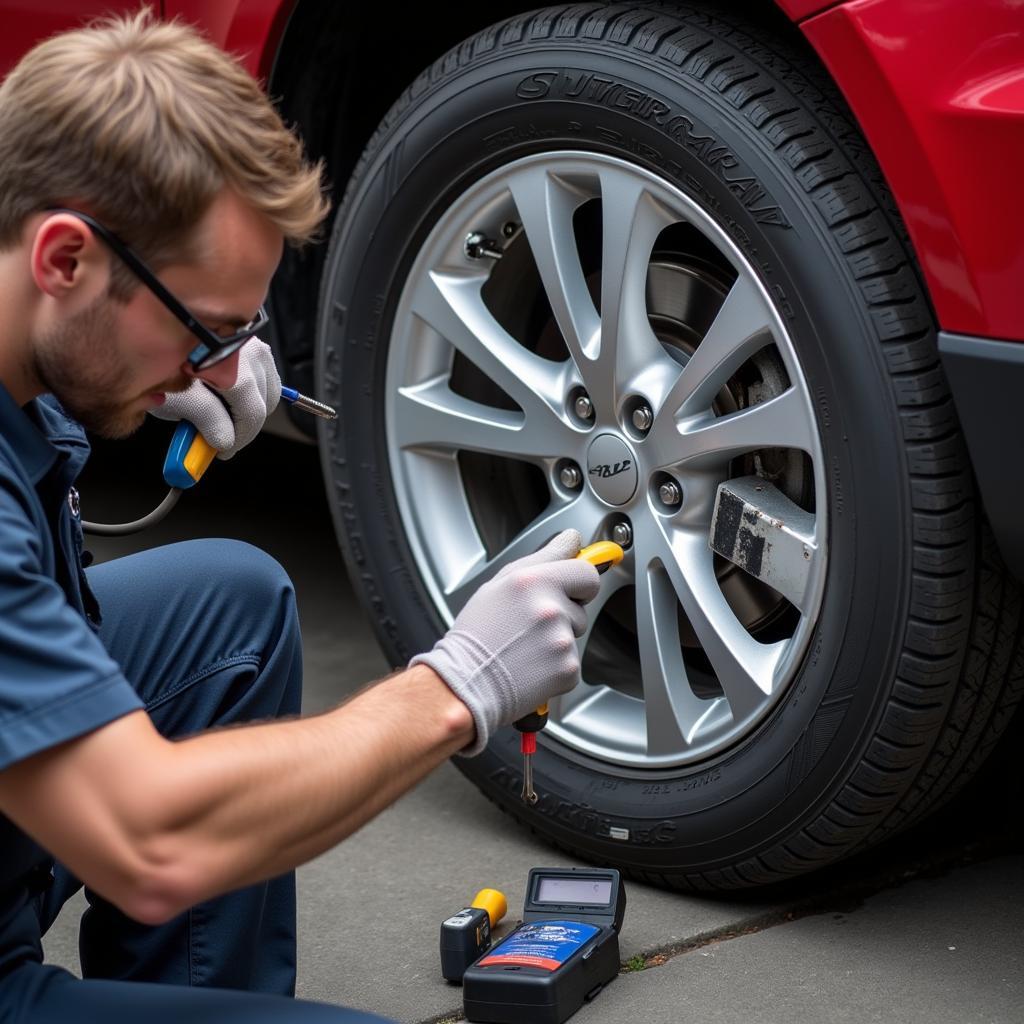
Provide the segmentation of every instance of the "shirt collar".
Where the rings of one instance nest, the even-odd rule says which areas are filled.
[[[24,409],[19,407],[4,385],[0,382],[0,433],[6,438],[33,484],[38,483],[55,462],[58,452]]]

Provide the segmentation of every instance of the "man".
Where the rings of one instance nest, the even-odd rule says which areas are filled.
[[[108,437],[131,433],[149,410],[171,418],[186,416],[227,456],[255,434],[279,397],[280,383],[267,347],[252,337],[284,243],[308,240],[325,214],[318,167],[310,167],[256,84],[238,64],[185,26],[156,23],[143,14],[55,37],[30,52],[0,88],[0,408],[0,1021],[341,1021],[371,1019],[347,1010],[285,1000],[294,987],[294,868],[342,840],[453,753],[477,754],[493,732],[576,681],[585,604],[599,589],[595,569],[574,559],[581,538],[570,530],[482,587],[434,649],[327,715],[274,721],[298,713],[301,657],[292,589],[280,566],[251,547],[230,541],[200,541],[144,552],[84,571],[74,480],[88,453],[80,423]],[[40,938],[67,897],[84,882],[90,905],[81,925],[82,980],[42,963]]]

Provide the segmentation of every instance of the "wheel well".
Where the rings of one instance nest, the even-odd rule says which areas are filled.
[[[372,134],[391,106],[420,72],[455,45],[489,25],[541,6],[537,1],[501,0],[487,4],[458,5],[458,18],[440,18],[432,4],[409,7],[396,17],[396,7],[386,4],[325,4],[315,0],[299,0],[288,21],[267,87],[286,122],[298,129],[310,158],[325,160],[333,203],[331,220],[343,197],[347,181]],[[270,290],[273,318],[267,335],[292,386],[312,394],[317,297],[331,223],[324,226],[322,240],[300,252],[288,248]],[[757,21],[788,33],[811,53],[811,47],[774,4],[758,5]],[[663,11],[678,6],[716,8],[719,15],[731,8],[728,0],[700,0],[686,4],[641,2],[635,5]],[[292,418],[296,426],[311,437],[314,432],[307,415]]]
[[[332,220],[350,175],[379,122],[420,71],[466,37],[499,20],[537,5],[511,1],[464,7],[458,19],[439,18],[431,5],[407,7],[398,18],[391,4],[323,4],[315,0],[302,0],[291,13],[267,88],[286,122],[299,130],[310,158],[325,160],[333,203]],[[273,329],[269,338],[293,386],[312,394],[317,294],[331,226],[326,224],[320,241],[300,252],[288,248],[272,285]],[[303,431],[312,434],[307,415],[293,420]]]

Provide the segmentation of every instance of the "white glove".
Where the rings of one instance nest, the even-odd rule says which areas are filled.
[[[582,605],[596,597],[600,587],[598,570],[588,562],[576,559],[581,543],[580,533],[571,529],[562,532],[539,551],[511,563],[478,589],[459,614],[452,627],[430,651],[415,656],[409,665],[428,664],[471,711],[476,728],[476,740],[461,753],[470,756],[481,753],[496,728],[516,722],[555,695],[569,691],[578,681],[580,662],[576,639],[586,632],[587,616]]]
[[[237,377],[231,387],[221,388],[199,378],[194,379],[188,388],[180,392],[168,393],[163,404],[150,410],[152,415],[167,420],[186,420],[192,423],[212,447],[218,450],[218,458],[227,460],[257,436],[266,420],[280,401],[282,384],[269,345],[254,337],[239,349]]]

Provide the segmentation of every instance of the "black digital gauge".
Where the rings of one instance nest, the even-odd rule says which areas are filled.
[[[465,1014],[469,1021],[492,1024],[561,1024],[617,975],[619,968],[618,934],[624,917],[625,892],[618,870],[597,868],[535,868],[530,871],[522,924],[467,968],[463,977]]]

